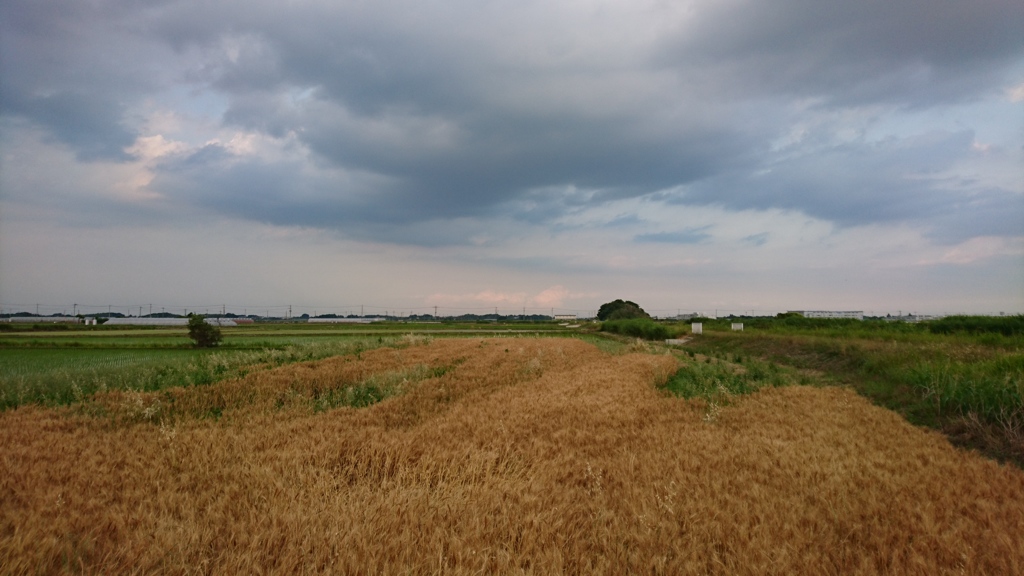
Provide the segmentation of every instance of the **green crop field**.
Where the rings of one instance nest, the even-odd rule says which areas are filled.
[[[121,389],[126,390],[149,391],[178,386],[206,385],[226,378],[241,376],[258,368],[318,359],[385,346],[403,346],[409,344],[412,333],[448,337],[471,336],[565,335],[571,332],[555,323],[450,323],[312,324],[282,323],[223,328],[224,341],[217,349],[199,350],[194,347],[184,327],[143,327],[65,326],[51,330],[14,326],[0,333],[0,410],[27,404],[61,405],[83,400],[98,391]]]

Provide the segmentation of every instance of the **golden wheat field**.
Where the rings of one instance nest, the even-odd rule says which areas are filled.
[[[942,436],[916,428],[844,389],[791,386],[735,398],[721,409],[669,396],[657,388],[683,361],[667,354],[607,354],[577,339],[442,339],[255,372],[241,379],[154,394],[108,393],[83,406],[60,409],[22,408],[0,414],[0,573],[336,574],[1024,574],[1024,472],[951,447]],[[372,378],[399,393],[365,408],[326,408],[322,400]]]

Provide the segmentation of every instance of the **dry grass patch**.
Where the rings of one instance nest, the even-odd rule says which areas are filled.
[[[0,566],[13,573],[57,572],[276,573],[594,573],[853,574],[1021,573],[1024,569],[1024,473],[952,448],[941,436],[920,429],[842,389],[792,387],[767,389],[724,405],[710,423],[704,401],[675,399],[657,390],[679,367],[672,356],[639,353],[611,356],[579,341],[547,339],[461,339],[289,366],[202,388],[180,389],[150,418],[129,417],[117,395],[98,399],[103,411],[24,408],[0,414]],[[315,390],[342,390],[378,375],[427,370],[406,382],[400,394],[365,408],[344,407],[317,412]],[[208,418],[210,406],[221,406],[220,418]]]

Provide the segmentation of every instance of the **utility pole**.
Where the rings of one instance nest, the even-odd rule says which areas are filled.
[[[437,316],[437,312],[438,306],[435,305],[434,308],[434,317],[436,320]]]
[[[39,316],[39,304],[36,304],[36,316]]]
[[[364,317],[364,306],[362,305],[360,305],[360,317]]]
[[[77,316],[77,304],[73,304],[73,315]],[[66,312],[66,309],[65,310]]]

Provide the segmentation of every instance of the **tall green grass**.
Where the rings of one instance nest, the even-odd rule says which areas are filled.
[[[777,364],[749,358],[723,356],[721,359],[708,356],[702,361],[694,360],[686,363],[665,383],[664,388],[675,395],[687,398],[698,398],[711,399],[725,395],[748,394],[765,387],[776,387],[791,384],[791,379]]]
[[[927,327],[932,333],[941,334],[966,333],[971,334],[1000,334],[1004,336],[1017,336],[1024,335],[1024,315],[992,317],[980,316],[950,316],[927,323]]]
[[[892,376],[909,383],[919,390],[926,400],[933,402],[937,416],[952,414],[958,415],[975,414],[984,421],[997,422],[1011,414],[1018,414],[1024,418],[1024,353],[968,363],[947,359],[920,361],[893,371]]]
[[[673,337],[677,333],[664,325],[645,318],[641,319],[614,320],[606,321],[601,324],[602,331],[655,341],[668,339]]]
[[[799,368],[820,371],[826,381],[850,385],[878,403],[901,413],[913,423],[952,431],[963,430],[966,425],[983,429],[970,431],[971,442],[979,442],[978,447],[1000,458],[1007,457],[1024,465],[1024,348],[1019,337],[991,333],[973,334],[935,334],[928,329],[912,339],[847,337],[819,334],[784,334],[747,331],[743,333],[711,332],[691,343],[692,350],[708,353],[748,353]]]
[[[875,318],[861,320],[847,319],[810,318],[795,315],[779,317],[751,317],[710,319],[706,318],[693,320],[702,322],[705,331],[730,331],[731,322],[743,322],[745,331],[779,334],[801,334],[847,338],[858,338],[912,340],[928,339],[935,335],[964,335],[981,338],[986,343],[1020,342],[1024,334],[1024,315],[992,317],[988,316],[951,316],[935,320],[918,322],[906,322]],[[669,324],[669,326],[681,328],[683,324]]]

